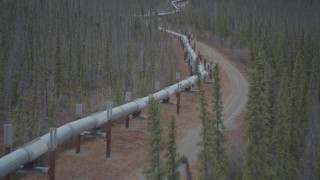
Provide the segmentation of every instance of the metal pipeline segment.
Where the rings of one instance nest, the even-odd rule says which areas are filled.
[[[36,159],[43,154],[47,152],[50,140],[49,138],[49,134],[47,134],[23,146],[9,154],[5,156],[0,159],[0,177],[2,177],[9,173],[14,171],[25,163],[30,162]],[[106,115],[107,111],[101,112],[64,125],[57,129],[57,140],[59,144],[76,135],[86,130],[87,130],[99,127],[107,122],[108,120]],[[146,107],[149,100],[149,96],[144,97],[112,109],[113,112],[110,120],[118,119],[124,116],[140,110]],[[153,98],[154,98],[158,101],[166,98],[172,95],[178,91],[187,87],[195,83],[198,79],[197,75],[195,75],[166,88],[160,91],[153,94]],[[202,64],[199,64],[198,68],[202,77],[207,77],[207,72],[203,68]],[[191,61],[194,62],[196,57],[194,52],[193,52],[192,48],[187,48],[189,54],[190,52],[192,58]],[[172,34],[176,36],[181,37],[184,39],[184,35],[179,34],[173,32]],[[189,42],[183,41],[185,45]],[[178,84],[180,84],[180,90]]]
[[[175,10],[174,11],[166,12],[160,12],[156,15],[159,16],[165,16],[173,14],[179,12],[180,10],[176,5],[176,3],[183,1],[184,0],[173,0],[175,1],[171,1],[171,5],[173,6]],[[142,15],[138,15],[138,17],[146,17],[155,16],[155,14],[153,13],[149,13]]]
[[[5,156],[0,159],[0,177],[7,175],[28,162],[31,162],[47,152],[49,148],[50,139],[49,134],[46,134],[41,137],[25,145]],[[103,111],[70,123],[64,125],[58,128],[57,129],[57,140],[59,144],[76,135],[84,131],[99,127],[104,124],[108,121],[107,116],[107,111]],[[146,107],[149,100],[149,96],[138,99],[123,105],[116,107],[112,109],[112,115],[109,120],[115,120],[132,113],[140,110]],[[151,95],[158,101],[166,98],[172,95],[178,91],[187,87],[193,84],[198,80],[198,75],[193,76],[188,78]],[[196,59],[196,55],[190,45],[186,36],[176,32],[159,28],[159,29],[175,36],[181,39],[189,54],[191,58],[191,62],[194,64]],[[202,78],[207,76],[208,74],[204,69],[202,64],[200,63],[198,67],[200,74]],[[180,84],[180,90],[178,84]]]
[[[171,1],[172,6],[174,7],[176,11],[179,11],[180,10],[176,5],[175,3],[182,1],[180,0],[173,0],[175,1]]]

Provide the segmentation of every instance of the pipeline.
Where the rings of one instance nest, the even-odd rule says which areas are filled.
[[[173,6],[174,10],[169,12],[161,12],[157,13],[157,16],[165,16],[174,14],[180,11],[181,10],[177,7],[176,3],[182,2],[184,0],[173,0],[175,1],[171,1],[171,5]],[[156,15],[153,13],[148,13],[143,15],[139,15],[136,17],[147,17],[145,18],[149,17],[154,16]]]
[[[64,125],[58,128],[57,129],[57,143],[59,144],[84,131],[100,127],[109,121],[116,120],[137,111],[139,111],[146,107],[148,104],[150,96],[152,96],[155,100],[159,101],[169,97],[175,93],[196,83],[199,77],[203,78],[208,76],[208,74],[201,63],[199,63],[198,68],[198,74],[190,77],[184,80],[172,85],[167,87],[149,96],[144,97],[130,102],[117,107],[113,108],[110,118],[107,118],[108,111],[103,111],[83,118]],[[14,171],[22,166],[27,163],[35,160],[42,155],[46,153],[49,149],[50,138],[50,134],[48,133],[24,145],[16,150],[5,156],[0,159],[0,178]],[[185,35],[169,30],[159,27],[159,30],[170,34],[180,39],[184,46],[184,48],[187,53],[193,67],[196,63],[196,54],[189,43],[188,39]],[[172,2],[173,4],[182,0],[177,0]],[[177,6],[174,6],[177,12]]]

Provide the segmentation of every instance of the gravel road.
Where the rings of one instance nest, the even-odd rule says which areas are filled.
[[[248,83],[244,77],[239,70],[232,65],[217,52],[202,42],[196,41],[196,46],[201,52],[209,57],[213,57],[214,61],[218,62],[226,72],[230,79],[233,88],[231,97],[224,103],[224,112],[223,110],[224,123],[226,127],[226,130],[230,130],[234,128],[235,124],[235,119],[241,112],[245,107],[247,101],[248,87]],[[181,141],[178,145],[178,150],[181,156],[185,156],[189,159],[189,164],[191,165],[196,162],[200,147],[197,145],[201,140],[200,134],[201,128],[200,126],[187,136],[181,140]],[[181,166],[179,170],[184,170]]]

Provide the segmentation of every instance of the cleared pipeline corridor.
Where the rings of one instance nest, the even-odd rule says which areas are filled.
[[[87,117],[69,123],[62,126],[57,129],[57,140],[59,144],[67,140],[84,131],[100,127],[109,121],[113,121],[125,116],[141,110],[147,106],[150,96],[147,96],[114,108],[110,111],[99,112]],[[235,89],[233,94],[229,101],[224,104],[224,118],[227,129],[232,129],[234,120],[244,108],[245,104],[247,100],[248,84],[242,74],[234,67],[230,64],[220,55],[209,47],[197,41],[197,46],[206,53],[211,53],[219,62],[226,71],[235,86]],[[50,138],[50,134],[46,134],[19,148],[0,159],[0,178],[14,171],[18,168],[27,163],[33,161],[45,153],[49,150]],[[200,141],[200,137],[199,133],[201,128],[198,128],[184,138],[178,146],[178,149],[181,155],[188,157],[190,164],[195,163],[200,147],[196,145]],[[162,100],[191,85],[197,82],[198,76],[194,75],[182,81],[153,94],[152,97],[158,101]],[[185,35],[177,33],[176,32],[159,28],[160,30],[170,34],[177,38],[179,38],[183,44],[193,67],[198,68],[201,78],[206,77],[208,74],[201,63],[198,67],[194,67],[195,65],[196,55],[191,46],[188,39]],[[175,13],[180,11],[175,4],[181,0],[171,1],[175,9],[174,11],[167,13],[159,13],[159,15],[167,15]]]

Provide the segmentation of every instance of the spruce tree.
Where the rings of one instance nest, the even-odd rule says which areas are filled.
[[[211,180],[212,179],[225,179],[227,174],[226,170],[227,170],[228,159],[226,151],[223,145],[225,141],[224,134],[225,127],[223,123],[222,113],[223,109],[221,86],[220,69],[219,65],[216,65],[214,69],[214,88],[212,101],[213,105],[213,110],[211,114],[207,111],[207,103],[204,92],[203,81],[199,80],[200,84],[199,88],[200,104],[200,117],[203,126],[201,134],[202,136],[202,140],[201,145],[202,147],[199,158],[202,163],[200,169],[202,173],[201,175],[201,179]]]
[[[313,143],[319,145],[315,148],[314,153],[312,151],[311,153],[307,151],[307,158],[313,159],[314,163],[310,164],[310,161],[306,161],[305,164],[305,168],[314,168],[316,173],[312,176],[312,174],[310,174],[310,175],[316,179],[320,179],[320,125],[320,105],[319,107],[320,101],[320,62],[320,56],[319,58],[320,53],[319,42],[315,43],[314,50],[314,54],[312,63],[312,67],[310,76],[309,85],[309,97],[313,97],[309,99],[309,107],[312,106],[309,110],[309,125],[310,131],[309,129],[309,133],[313,134],[310,136],[314,137],[310,140],[316,143]]]
[[[164,172],[163,163],[160,156],[160,153],[164,146],[163,147],[162,132],[162,127],[160,121],[160,109],[158,104],[156,100],[151,97],[150,97],[149,101],[148,114],[147,123],[148,127],[147,146],[148,155],[147,156],[147,164],[144,170],[147,179],[154,179],[159,180],[163,179],[165,173]]]
[[[289,145],[289,140],[290,138],[288,128],[287,126],[290,122],[290,120],[288,112],[288,97],[290,93],[288,71],[286,67],[283,74],[283,76],[281,79],[280,87],[280,91],[278,99],[278,105],[277,109],[278,109],[276,116],[276,120],[273,133],[274,155],[273,162],[274,160],[275,166],[275,175],[280,179],[286,179],[288,174],[286,167],[287,167],[286,162],[287,164],[287,155],[289,151],[288,147]]]
[[[202,140],[200,144],[201,148],[199,156],[199,159],[201,163],[200,167],[201,175],[201,179],[209,180],[210,179],[209,175],[210,169],[210,156],[209,147],[211,138],[209,137],[210,135],[211,128],[209,120],[209,113],[207,109],[207,102],[205,97],[204,86],[202,81],[200,77],[199,79],[199,90],[200,110],[200,119],[202,123],[202,129],[201,134]]]
[[[212,101],[213,105],[213,111],[211,117],[210,123],[211,129],[209,133],[211,142],[210,143],[209,150],[211,158],[210,167],[209,177],[212,179],[225,179],[227,172],[228,157],[224,145],[225,140],[224,133],[225,127],[223,123],[223,116],[222,118],[223,106],[221,86],[220,67],[218,63],[214,68],[214,82],[213,86],[214,88]]]
[[[266,154],[267,154],[267,149],[264,135],[265,129],[265,122],[263,122],[264,109],[265,95],[265,87],[264,68],[265,58],[264,53],[260,50],[258,54],[254,60],[254,66],[252,72],[252,77],[250,81],[249,100],[247,104],[247,108],[248,110],[245,119],[245,127],[244,138],[246,143],[244,147],[244,163],[242,169],[242,175],[243,179],[255,179],[260,178],[264,179],[268,177],[267,172],[268,162]]]
[[[290,137],[289,147],[290,151],[288,151],[289,155],[288,161],[290,162],[287,167],[289,167],[289,171],[293,179],[297,175],[302,166],[302,155],[303,149],[302,151],[303,143],[307,130],[307,114],[306,116],[307,111],[306,106],[307,108],[307,88],[306,90],[307,84],[307,74],[304,62],[304,59],[301,51],[299,51],[296,56],[294,64],[292,73],[291,88],[291,92],[288,105],[289,107],[290,123],[288,124]]]
[[[316,169],[317,167],[317,172],[315,176],[316,176],[317,179],[320,179],[320,164],[318,160],[317,162],[317,166]],[[320,159],[320,149],[318,146],[317,157],[319,161]]]
[[[291,71],[287,70],[283,73],[280,89],[279,103],[277,119],[275,126],[274,138],[276,170],[276,176],[280,179],[293,179],[297,176],[299,171],[302,167],[302,157],[303,151],[301,148],[305,139],[307,124],[306,108],[307,106],[307,86],[306,69],[303,60],[303,56],[300,49],[295,58]]]
[[[263,144],[265,145],[266,151],[265,158],[266,162],[266,166],[264,170],[266,180],[267,179],[274,179],[275,172],[275,168],[273,165],[274,150],[273,137],[273,132],[275,124],[275,119],[276,113],[275,115],[274,101],[275,93],[273,88],[272,77],[271,72],[266,72],[268,73],[265,73],[266,84],[265,89],[265,96],[263,104],[264,104],[263,109],[263,114],[261,118],[263,123],[265,124],[265,129],[263,133]]]
[[[166,176],[168,179],[169,180],[178,180],[180,175],[178,170],[179,164],[179,159],[180,159],[178,151],[177,153],[176,138],[176,119],[174,115],[172,115],[170,119],[169,133],[168,138],[167,146],[166,160],[166,164],[165,168],[166,172]]]

